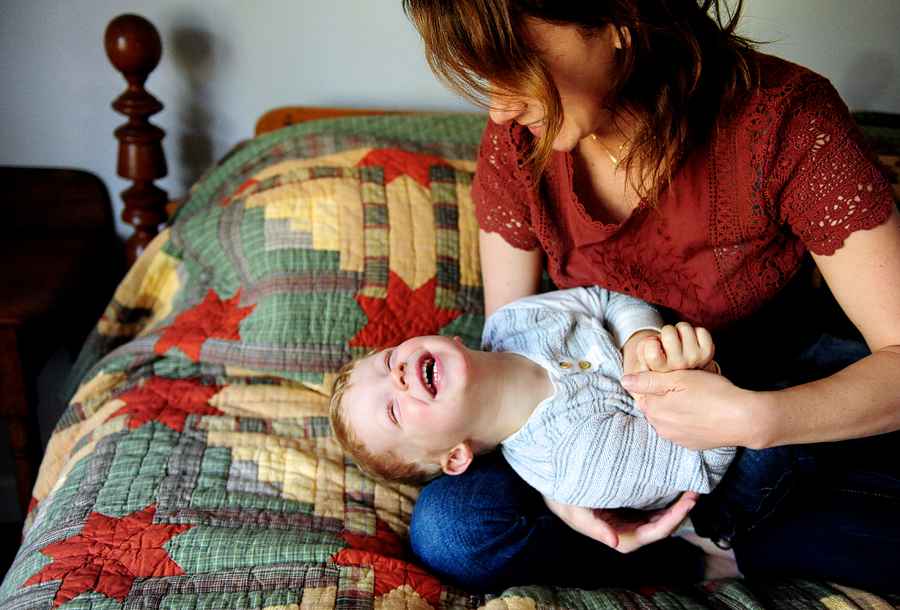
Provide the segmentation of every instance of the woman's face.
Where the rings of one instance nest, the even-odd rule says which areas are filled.
[[[559,93],[563,112],[563,125],[553,144],[555,150],[569,152],[582,140],[596,131],[600,136],[605,130],[613,131],[612,113],[607,109],[611,102],[610,93],[617,65],[616,52],[622,47],[623,39],[616,27],[610,25],[586,37],[576,27],[552,24],[532,18],[528,25],[530,37]],[[491,86],[491,119],[500,125],[513,120],[526,127],[537,137],[542,137],[546,130],[546,109],[541,101],[499,87]]]

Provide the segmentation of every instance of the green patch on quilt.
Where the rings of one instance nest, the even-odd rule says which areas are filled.
[[[464,313],[440,330],[438,334],[449,337],[459,336],[466,347],[473,349],[481,349],[481,333],[483,325],[483,316],[480,314],[468,313]]]
[[[653,593],[651,597],[653,603],[661,610],[704,610],[705,607],[695,599],[686,595],[681,594],[675,591],[661,590]]]
[[[344,540],[332,534],[323,532],[217,527],[198,525],[166,542],[164,547],[175,562],[189,573],[271,565],[285,563],[324,563],[331,557],[349,546]]]
[[[122,517],[142,510],[158,502],[161,482],[171,474],[172,465],[170,461],[177,444],[186,440],[176,431],[157,421],[150,421],[122,436],[114,446],[115,453],[109,466],[108,474],[98,495],[92,509],[110,517]]]
[[[227,592],[212,591],[203,593],[190,593],[168,594],[164,595],[157,606],[161,610],[183,610],[187,608],[194,610],[246,610],[269,609],[276,610],[298,608],[303,596],[303,589],[279,589],[274,591],[266,590],[259,590]]]
[[[152,370],[152,374],[156,376],[172,379],[185,379],[197,376],[202,374],[202,370],[201,363],[191,361],[190,359],[182,355],[177,347],[169,350],[164,358],[159,358],[153,362]]]
[[[341,347],[347,344],[366,323],[365,315],[351,294],[323,290],[315,292],[300,292],[276,294],[260,300],[252,313],[241,325],[241,336],[244,341],[271,344],[275,346],[302,348],[307,345],[310,352],[319,345],[326,351],[342,352]]]
[[[69,601],[64,606],[65,610],[122,610],[123,604],[117,600],[100,593],[93,591],[89,591],[81,594]]]

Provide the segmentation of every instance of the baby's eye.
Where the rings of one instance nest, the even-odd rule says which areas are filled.
[[[384,355],[384,364],[385,370],[389,373],[391,369],[390,364],[390,358],[394,349],[386,349]]]
[[[390,401],[388,405],[388,415],[391,420],[395,425],[399,425],[397,420],[393,401]]]

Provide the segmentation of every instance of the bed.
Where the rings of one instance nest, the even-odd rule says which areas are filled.
[[[376,114],[297,122],[295,110],[274,120],[292,123],[239,144],[204,175],[179,203],[164,229],[141,250],[82,351],[73,371],[72,398],[53,434],[40,469],[18,556],[0,588],[2,610],[49,608],[182,608],[348,610],[501,608],[534,610],[873,609],[900,608],[900,596],[860,591],[834,583],[788,580],[769,582],[722,580],[681,587],[611,588],[590,591],[523,584],[506,590],[475,592],[452,587],[418,565],[407,549],[408,524],[418,489],[372,482],[344,457],[331,438],[327,419],[328,389],[335,372],[351,357],[415,334],[459,335],[470,348],[478,345],[482,322],[477,232],[470,192],[476,149],[486,116],[455,114]]]

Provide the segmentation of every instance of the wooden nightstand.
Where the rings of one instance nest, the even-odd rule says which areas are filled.
[[[99,178],[84,171],[63,169],[0,167],[0,332],[0,407],[8,428],[22,516],[26,515],[41,456],[40,441],[37,428],[35,378],[52,353],[62,345],[77,350],[100,316],[124,270],[124,257],[116,238],[107,188]]]

